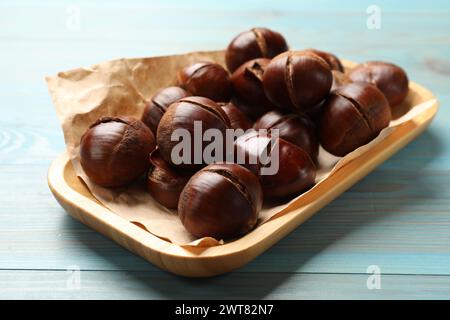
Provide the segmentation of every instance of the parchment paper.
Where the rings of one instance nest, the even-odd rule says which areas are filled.
[[[221,239],[206,238],[196,239],[184,229],[175,211],[170,211],[153,200],[146,190],[144,181],[139,181],[128,187],[114,190],[103,188],[92,183],[82,170],[78,156],[80,138],[90,124],[102,116],[126,116],[140,117],[146,101],[159,89],[174,84],[177,71],[184,66],[195,61],[214,61],[224,65],[224,51],[198,52],[181,55],[134,59],[121,59],[98,64],[88,68],[80,68],[60,73],[46,78],[50,94],[63,129],[66,146],[76,173],[84,181],[95,198],[114,213],[144,228],[151,233],[161,238],[183,246],[213,246],[223,243]],[[379,136],[368,144],[357,149],[343,158],[336,157],[319,148],[319,167],[316,181],[316,185],[346,163],[357,157],[382,140],[397,126],[407,121],[432,106],[433,101],[428,101],[416,106],[412,106],[413,97],[408,96],[402,108],[407,112],[398,119],[391,121],[390,126],[382,131]],[[287,202],[266,204],[260,214],[258,225],[265,223],[272,217],[276,218],[294,203],[301,200],[311,190]]]

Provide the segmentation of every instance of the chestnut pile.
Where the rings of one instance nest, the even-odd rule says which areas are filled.
[[[225,60],[226,67],[212,61],[198,61],[184,67],[175,76],[176,86],[162,88],[148,101],[140,120],[126,117],[105,117],[97,120],[82,136],[80,144],[80,163],[88,177],[96,184],[109,188],[124,187],[146,174],[148,190],[153,199],[169,209],[176,209],[185,228],[196,237],[210,236],[219,239],[228,239],[247,233],[255,227],[264,199],[284,199],[298,195],[314,185],[320,145],[333,155],[343,156],[374,139],[391,121],[391,111],[404,101],[408,93],[408,78],[404,70],[394,64],[376,61],[364,63],[349,71],[345,70],[339,58],[330,53],[314,49],[298,51],[289,50],[287,43],[280,33],[264,28],[255,28],[236,36],[226,49]],[[206,162],[193,159],[194,155],[181,155],[186,161],[175,161],[172,156],[177,143],[171,139],[176,130],[181,129],[193,135],[196,129],[193,122],[201,122],[202,133],[214,128],[225,136],[227,129],[253,129],[234,139],[233,150],[244,156],[241,160]],[[279,166],[273,174],[261,174],[267,167],[261,149],[269,156],[278,151]],[[200,145],[201,151],[208,147],[205,142]],[[250,158],[258,160],[251,163]]]

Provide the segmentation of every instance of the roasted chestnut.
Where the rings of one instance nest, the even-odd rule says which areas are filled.
[[[244,113],[231,102],[227,102],[229,103],[219,103],[217,104],[221,107],[228,117],[230,121],[230,127],[233,129],[243,129],[244,131],[252,127],[252,123],[251,122]]]
[[[273,110],[274,106],[267,98],[262,83],[264,71],[266,67],[270,62],[270,59],[260,58],[258,59],[254,59],[247,62],[242,65],[232,74],[231,79],[235,95],[239,100],[238,105],[250,118],[254,119],[258,118],[268,111]]]
[[[147,187],[150,194],[157,202],[170,209],[176,209],[178,205],[178,201],[182,190],[190,178],[193,174],[193,171],[178,170],[170,165],[165,161],[162,158],[157,149],[151,153],[150,158],[151,167],[150,167],[147,178]]]
[[[80,163],[87,176],[95,183],[104,187],[119,187],[128,184],[143,174],[149,168],[149,154],[154,150],[156,145],[154,137],[151,131],[142,121],[133,118],[103,117],[94,122],[90,127],[83,135],[80,142]]]
[[[238,236],[246,233],[253,229],[255,225],[262,206],[262,192],[260,183],[256,175],[238,164],[226,163],[210,164],[198,172],[188,181],[180,196],[178,207],[178,213],[182,223],[191,234],[197,237],[213,237],[217,239],[226,239]]]
[[[168,106],[180,99],[191,95],[190,93],[179,87],[174,86],[170,87],[164,88],[156,92],[150,100],[146,105],[143,112],[141,120],[148,126],[154,135],[156,134],[157,127],[162,116],[165,112]]]
[[[320,127],[320,137],[321,143],[325,150],[337,156],[343,156],[361,146],[369,142],[377,136],[383,128],[387,127],[391,119],[391,114],[388,102],[382,92],[372,85],[367,83],[352,83],[336,89],[325,102]]]
[[[315,183],[316,169],[314,162],[305,150],[281,138],[277,138],[273,137],[269,134],[264,134],[257,131],[250,131],[236,139],[235,145],[235,162],[241,164],[259,176],[262,185],[264,198],[283,198],[291,196],[298,195],[310,187]]]
[[[197,62],[183,68],[178,74],[178,82],[180,86],[184,88],[195,96],[203,96],[218,102],[225,102],[230,100],[232,93],[232,87],[229,75],[229,73],[219,64],[211,62]]]
[[[319,50],[315,49],[307,49],[303,51],[313,53],[317,55],[326,61],[330,68],[337,71],[344,72],[344,68],[339,58],[333,54],[332,53]]]
[[[191,96],[177,101],[168,108],[163,116],[157,129],[157,143],[159,151],[163,159],[173,165],[192,169],[201,167],[206,164],[204,161],[204,151],[210,142],[203,139],[205,131],[209,129],[218,129],[223,138],[227,135],[225,129],[230,128],[230,122],[226,114],[219,105],[207,98],[203,97]],[[195,141],[201,141],[198,145]],[[224,149],[226,144],[222,143]]]
[[[409,83],[407,75],[403,69],[396,65],[391,63],[376,61],[371,61],[359,65],[348,74],[353,82],[367,82],[375,85],[380,90],[381,90],[386,97],[391,107],[394,107],[402,103],[408,94],[409,87]]]
[[[332,83],[332,73],[330,68],[326,61],[315,54],[307,52],[291,51],[281,54],[274,58],[266,68],[263,77],[263,84],[266,95],[270,101],[282,110],[298,112],[306,112],[321,102],[329,94]]]
[[[304,114],[283,114],[277,111],[270,111],[256,121],[253,127],[255,130],[264,129],[268,130],[269,134],[274,129],[278,130],[279,137],[296,145],[305,150],[315,162],[317,159],[319,147],[318,139],[316,135],[316,129],[314,124],[310,118]]]
[[[248,61],[257,58],[272,58],[281,53],[288,50],[288,46],[283,36],[279,33],[266,28],[254,28],[250,30],[243,32],[236,36],[227,47],[225,58],[227,67],[230,72],[234,72],[239,66]]]
[[[351,80],[348,76],[348,75],[342,72],[336,70],[332,70],[333,79],[332,86],[330,91],[333,91],[342,86],[353,82]],[[313,122],[315,124],[316,130],[318,129],[325,100],[322,101],[322,102],[307,111],[306,113],[308,116]]]

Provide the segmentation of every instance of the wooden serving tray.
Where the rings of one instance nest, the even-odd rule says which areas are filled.
[[[51,165],[48,174],[48,184],[55,197],[64,209],[77,219],[160,268],[179,275],[194,277],[203,277],[221,274],[245,265],[270,247],[362,178],[425,130],[437,112],[439,103],[434,99],[433,106],[407,122],[395,128],[386,138],[362,155],[346,164],[326,179],[299,201],[287,212],[259,226],[247,235],[223,245],[205,248],[193,247],[182,247],[161,239],[119,216],[100,204],[92,195],[84,184],[76,175],[67,154],[61,154]],[[435,98],[431,92],[420,85],[410,82],[410,89],[415,105]]]

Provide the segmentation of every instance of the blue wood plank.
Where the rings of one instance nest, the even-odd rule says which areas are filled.
[[[207,297],[211,299],[343,299],[355,298],[362,299],[447,299],[450,294],[450,277],[413,275],[407,277],[399,275],[382,275],[380,279],[380,289],[368,289],[367,282],[369,275],[365,274],[356,275],[340,274],[300,274],[276,273],[230,274],[208,279],[188,279],[171,276],[165,273],[156,272],[96,271],[82,271],[79,275],[79,282],[75,282],[74,273],[69,271],[32,271],[22,270],[20,271],[0,271],[0,282],[3,286],[0,290],[0,299],[201,299]]]
[[[450,218],[448,213],[450,195],[449,172],[445,175],[439,172],[418,169],[426,176],[418,180],[415,172],[392,170],[377,170],[324,209],[262,256],[239,272],[290,272],[361,273],[371,264],[378,264],[384,274],[435,274],[448,275],[450,262],[450,242],[449,238]],[[2,166],[0,180],[9,181],[10,189],[4,190],[0,196],[0,269],[64,269],[69,265],[75,264],[84,270],[156,270],[151,266],[67,216],[52,198],[47,188],[45,178],[47,167],[38,165]],[[27,190],[18,195],[16,190],[25,185],[26,178]],[[393,158],[409,156],[403,151]]]
[[[0,298],[38,297],[63,298],[143,298],[206,297],[293,298],[313,297],[372,298],[448,298],[450,261],[450,141],[449,111],[450,41],[448,35],[450,2],[441,0],[430,3],[422,1],[376,1],[382,12],[382,29],[369,31],[366,26],[366,9],[373,1],[226,1],[132,1],[122,2],[100,1],[7,1],[0,2],[0,110],[4,116],[0,118],[0,271]],[[427,132],[251,264],[235,273],[206,281],[180,279],[162,272],[68,217],[53,199],[46,185],[46,171],[51,161],[64,147],[63,138],[43,78],[59,71],[121,57],[134,57],[223,48],[235,34],[254,26],[268,26],[284,33],[293,48],[317,47],[332,51],[344,58],[358,61],[381,59],[395,62],[404,67],[412,79],[430,88],[440,99],[442,106],[438,116]],[[67,268],[72,265],[80,266],[85,281],[82,290],[71,293],[64,289]],[[366,267],[373,264],[380,266],[385,285],[382,291],[366,290]],[[67,27],[69,8],[75,4],[80,10],[80,29]]]

